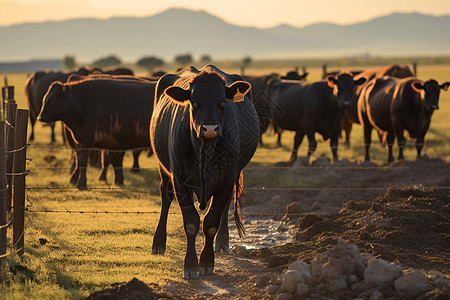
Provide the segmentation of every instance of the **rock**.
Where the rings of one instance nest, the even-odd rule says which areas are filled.
[[[282,224],[278,227],[278,231],[281,232],[285,232],[289,230],[289,226],[286,225],[286,224]]]
[[[291,293],[295,292],[299,283],[304,283],[303,277],[301,272],[297,270],[288,270],[284,275],[282,279],[282,283],[281,287],[283,291]]]
[[[341,291],[347,289],[347,284],[345,276],[337,279],[329,281],[328,283],[325,283],[326,288],[328,291],[333,293],[334,292]]]
[[[292,167],[294,168],[298,168],[305,167],[309,165],[309,160],[307,156],[299,156],[294,163]]]
[[[401,266],[393,264],[388,263],[380,259],[371,259],[368,263],[366,270],[364,272],[364,280],[369,283],[376,284],[385,283],[394,281],[402,275],[402,270]]]
[[[347,279],[347,283],[350,285],[352,285],[360,281],[358,277],[352,274],[348,276]]]
[[[311,211],[317,211],[321,209],[321,206],[316,202],[314,202],[311,208]]]
[[[359,278],[363,278],[364,267],[365,267],[363,260],[360,255],[358,248],[354,245],[346,243],[344,240],[340,239],[337,245],[325,253],[319,256],[311,263],[311,267],[313,278],[321,282],[328,282],[332,280],[342,280],[346,282],[347,276],[353,274]]]
[[[310,282],[312,279],[312,275],[310,266],[308,264],[301,260],[297,260],[292,262],[289,267],[290,270],[297,270],[301,272],[303,279],[305,283],[310,283]]]
[[[374,290],[376,291],[373,291],[369,298],[369,300],[383,300],[385,299],[383,295],[379,290]]]
[[[320,156],[314,161],[313,161],[311,165],[315,167],[324,167],[329,166],[331,162],[330,158],[329,158],[325,156]]]
[[[266,290],[268,294],[270,294],[272,295],[277,294],[276,293],[279,288],[279,286],[274,285],[270,284],[272,285],[267,286]]]
[[[426,275],[425,275],[421,272],[417,270],[412,270],[414,271],[404,274],[394,282],[395,288],[397,291],[404,290],[424,290],[429,289],[432,287],[431,286]]]
[[[303,211],[302,207],[301,206],[298,202],[292,202],[286,206],[286,209],[287,215],[300,215]]]
[[[280,300],[287,300],[294,299],[294,298],[293,294],[289,293],[282,293],[278,295],[277,299]]]
[[[297,295],[302,296],[306,295],[308,293],[309,289],[307,285],[303,283],[299,283],[297,286],[297,287],[296,291]]]

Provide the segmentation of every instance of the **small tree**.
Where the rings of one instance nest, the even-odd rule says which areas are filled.
[[[164,61],[162,59],[152,56],[148,57],[144,57],[138,60],[136,64],[137,66],[148,69],[151,74],[155,68],[158,68],[163,66],[164,65]]]
[[[175,62],[180,65],[185,66],[189,64],[193,61],[191,54],[180,54],[175,57]]]
[[[106,57],[98,59],[92,63],[92,65],[101,67],[102,68],[112,67],[114,66],[121,65],[121,63],[122,63],[120,59],[113,55],[111,55]]]
[[[63,64],[64,69],[68,70],[75,69],[76,65],[75,55],[65,55],[62,62]]]
[[[245,67],[247,67],[251,64],[252,60],[250,56],[245,56],[247,57],[244,57],[242,61],[242,65]]]
[[[205,54],[205,55],[202,56],[200,60],[200,63],[203,65],[209,64],[213,61],[212,60],[210,56]]]

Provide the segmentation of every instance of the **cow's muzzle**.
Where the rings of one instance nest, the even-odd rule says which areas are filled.
[[[201,125],[200,130],[199,137],[205,139],[212,139],[220,136],[221,135],[219,127],[219,125],[215,124],[210,124],[208,125]]]

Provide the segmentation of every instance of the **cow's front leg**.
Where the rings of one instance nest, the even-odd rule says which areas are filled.
[[[184,267],[183,278],[198,278],[199,274],[198,264],[198,260],[195,247],[195,242],[197,234],[199,230],[200,222],[200,218],[196,208],[194,207],[192,190],[186,185],[187,179],[183,176],[173,174],[173,182],[174,192],[182,212],[183,220],[183,224],[185,232],[187,244],[187,248],[184,263]]]
[[[232,182],[224,185],[222,189],[213,195],[213,199],[209,210],[203,221],[203,230],[205,242],[200,256],[199,270],[201,275],[212,274],[214,270],[214,257],[213,244],[214,238],[218,231],[223,213],[227,205],[230,201],[234,188]]]
[[[338,142],[339,136],[337,135],[338,136],[334,135],[330,140],[330,147],[333,157],[333,162],[336,163],[338,162],[338,153],[337,155],[338,147]]]
[[[74,185],[76,185],[78,181],[79,175],[79,166],[77,152],[74,150],[72,150],[72,159],[71,172],[71,176],[70,183]]]

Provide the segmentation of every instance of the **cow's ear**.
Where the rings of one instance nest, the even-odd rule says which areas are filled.
[[[361,85],[363,84],[368,80],[364,77],[359,78],[358,80],[354,81],[354,84],[357,85]]]
[[[336,77],[335,77],[331,75],[330,75],[325,78],[328,80],[327,84],[330,88],[334,88],[334,87],[337,82],[337,81]]]
[[[176,86],[171,86],[167,88],[166,88],[164,92],[171,100],[179,104],[184,104],[185,102],[190,100],[190,90],[186,90],[180,87]]]
[[[244,96],[249,92],[251,88],[251,84],[245,81],[236,81],[231,85],[225,88],[226,96],[226,98],[235,100],[233,101],[235,102],[239,102],[244,100]]]
[[[440,85],[440,88],[444,90],[445,91],[447,91],[450,85],[450,82],[445,82],[444,84]]]
[[[418,81],[414,81],[411,85],[411,86],[415,92],[419,93],[419,94],[422,92],[420,91],[424,89],[423,83]]]

